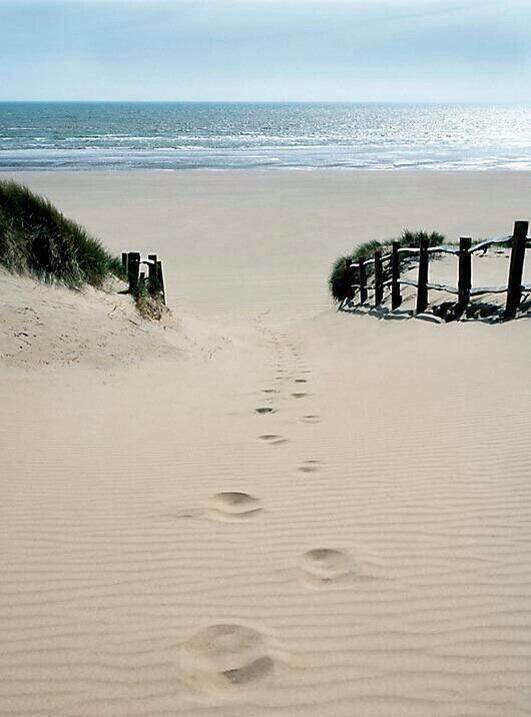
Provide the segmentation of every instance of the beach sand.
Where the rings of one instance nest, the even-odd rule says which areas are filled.
[[[0,715],[67,717],[149,717],[168,715],[243,717],[515,717],[531,714],[531,485],[529,352],[531,331],[527,318],[496,326],[476,321],[440,325],[413,319],[391,322],[334,311],[325,286],[331,261],[364,240],[396,236],[406,226],[477,238],[510,233],[514,220],[531,218],[531,173],[287,172],[64,172],[9,174],[48,196],[68,215],[85,224],[113,251],[155,251],[163,258],[172,316],[161,327],[140,323],[126,298],[92,291],[82,295],[0,275]],[[475,261],[480,278],[505,274],[506,257]]]

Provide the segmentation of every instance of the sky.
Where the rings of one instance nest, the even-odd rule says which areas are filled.
[[[326,101],[531,102],[531,0],[266,0],[0,0],[0,100],[271,101]]]

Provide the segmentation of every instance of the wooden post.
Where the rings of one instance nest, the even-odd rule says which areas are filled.
[[[129,252],[127,259],[129,290],[130,293],[135,294],[138,289],[139,274],[140,262],[140,253],[136,252]]]
[[[164,306],[166,303],[165,287],[163,271],[162,267],[162,263],[159,259],[157,262],[157,269],[156,276],[158,284],[160,288],[161,295]]]
[[[148,263],[148,275],[149,281],[148,288],[150,293],[154,294],[160,291],[158,284],[157,275],[157,254],[148,254],[148,261],[152,263]]]
[[[459,249],[458,280],[458,292],[457,315],[460,316],[465,312],[470,300],[470,293],[472,284],[471,263],[471,256],[470,251],[472,240],[470,237],[461,237]]]
[[[123,270],[126,275],[128,270],[127,267],[127,259],[128,255],[126,252],[122,252],[121,257]]]
[[[374,299],[374,304],[376,308],[382,303],[383,297],[383,271],[381,254],[381,250],[376,250],[374,254],[374,284],[375,288]]]
[[[398,251],[400,245],[398,241],[394,241],[392,245],[391,272],[392,270],[392,310],[396,309],[402,304],[402,299],[400,289],[400,256]]]
[[[360,258],[358,262],[359,264],[359,273],[360,295],[360,304],[364,304],[366,302],[367,298],[366,269],[365,266],[365,258]]]
[[[528,221],[517,221],[514,226],[508,283],[507,299],[504,319],[509,320],[514,318],[519,307],[522,293],[522,278],[526,246],[527,236],[529,225]]]
[[[418,274],[417,300],[416,307],[416,314],[422,313],[426,310],[428,303],[428,288],[427,288],[429,268],[428,239],[422,239],[420,243],[420,248]]]
[[[353,282],[354,274],[352,266],[351,267],[352,260],[348,258],[345,258],[345,281],[347,285],[346,298],[345,296],[347,302],[351,302],[353,300],[355,293],[354,287],[352,286]]]

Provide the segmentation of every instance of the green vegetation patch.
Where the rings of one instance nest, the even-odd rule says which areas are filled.
[[[136,307],[140,315],[145,319],[158,321],[162,319],[164,315],[170,313],[165,305],[160,289],[157,283],[151,285],[146,280],[141,278],[138,283],[136,290],[132,292]]]
[[[41,280],[61,283],[71,288],[79,288],[86,284],[99,288],[110,274],[123,278],[123,272],[120,260],[110,255],[99,241],[89,235],[85,229],[73,221],[68,219],[45,198],[30,191],[27,187],[12,181],[0,181],[0,264],[13,273],[34,275]]]
[[[347,275],[347,262],[357,262],[361,258],[369,259],[373,258],[374,252],[379,249],[390,251],[393,241],[398,241],[401,247],[419,248],[422,240],[427,239],[430,247],[439,246],[445,243],[445,236],[437,232],[413,231],[405,230],[399,238],[380,241],[374,240],[364,243],[356,247],[351,254],[340,257],[334,262],[329,278],[329,288],[333,298],[338,303],[349,297],[351,290],[351,284],[360,281],[356,270]],[[369,265],[367,269],[367,279],[374,271],[373,265]],[[403,265],[417,260],[409,257],[402,260]]]

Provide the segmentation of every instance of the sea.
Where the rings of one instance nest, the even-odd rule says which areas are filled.
[[[401,170],[410,169],[441,170],[531,170],[531,105],[299,103],[9,103],[0,103],[0,170],[34,169],[113,170],[153,169],[176,171],[182,169],[228,170],[233,169],[327,169]]]

